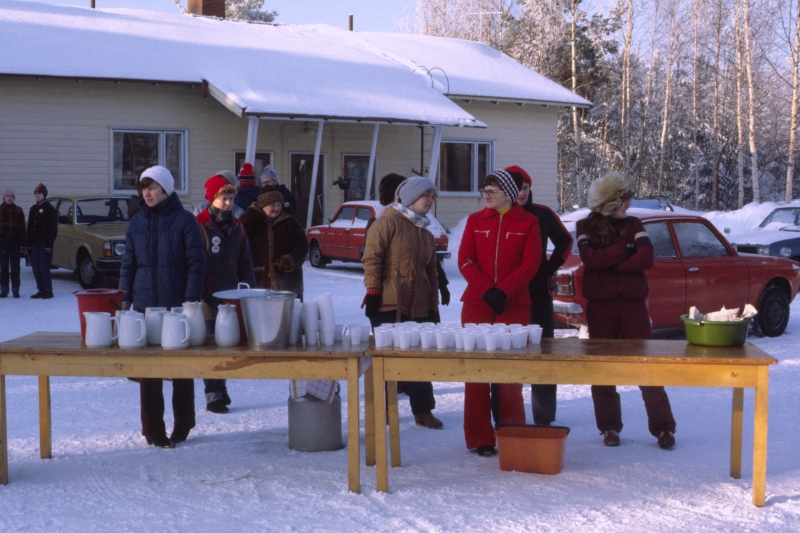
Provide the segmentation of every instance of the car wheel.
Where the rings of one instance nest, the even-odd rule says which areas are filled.
[[[76,273],[79,282],[83,289],[87,289],[96,288],[103,285],[106,279],[106,274],[98,271],[95,268],[91,258],[85,251],[81,251],[78,256]]]
[[[779,286],[770,286],[765,289],[760,298],[757,307],[758,313],[754,319],[753,328],[754,333],[761,336],[775,337],[781,335],[785,330],[789,321],[790,307],[790,302],[785,292]]]
[[[311,265],[316,268],[324,268],[327,263],[321,252],[320,248],[317,242],[312,242],[309,251],[309,260]]]

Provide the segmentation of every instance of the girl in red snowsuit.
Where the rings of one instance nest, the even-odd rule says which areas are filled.
[[[541,257],[541,239],[537,219],[523,210],[515,201],[521,187],[507,171],[495,170],[484,179],[486,208],[468,217],[458,254],[459,269],[467,282],[467,287],[462,297],[462,323],[478,323],[529,324],[531,302],[527,286],[537,271]],[[490,383],[466,383],[465,390],[464,428],[467,448],[476,449],[480,455],[487,456],[496,454],[494,430],[491,419]],[[499,425],[525,424],[525,417],[521,384],[499,384]]]
[[[588,300],[586,314],[590,337],[594,339],[652,339],[652,331],[647,304],[648,286],[644,271],[652,267],[654,258],[654,248],[640,220],[626,215],[633,193],[629,182],[622,174],[610,172],[603,177],[594,181],[589,190],[588,203],[593,212],[587,218],[577,222],[577,243],[584,266],[583,296]],[[651,387],[641,386],[641,390],[648,416],[649,429],[662,448],[669,449],[674,446],[675,423],[667,395],[663,387]],[[591,386],[597,426],[604,436],[604,445],[619,446],[619,433],[622,429],[620,397],[615,386]]]

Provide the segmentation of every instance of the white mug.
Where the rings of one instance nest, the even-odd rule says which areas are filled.
[[[114,326],[117,322],[116,318],[105,312],[83,312],[86,322],[86,333],[85,342],[87,347],[107,347],[111,346],[112,342],[117,339],[118,331],[116,336]]]
[[[146,346],[146,327],[143,313],[133,312],[124,312],[118,318],[119,333],[118,340],[119,347],[125,349],[142,348]]]
[[[163,314],[169,311],[164,307],[149,307],[145,309],[145,318],[147,334],[147,344],[154,345],[161,345],[162,326]]]
[[[163,313],[163,318],[161,338],[161,344],[164,349],[183,349],[188,347],[191,334],[191,330],[189,322],[186,316],[180,313]]]

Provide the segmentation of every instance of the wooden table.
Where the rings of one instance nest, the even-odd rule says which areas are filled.
[[[230,348],[217,347],[210,336],[205,345],[179,350],[165,350],[155,345],[141,349],[87,348],[79,333],[37,332],[0,344],[0,483],[8,484],[8,461],[6,415],[5,375],[39,375],[39,402],[41,458],[52,458],[51,411],[49,376],[71,376],[212,379],[297,379],[346,380],[348,389],[348,487],[353,492],[360,492],[359,377],[365,373],[365,429],[368,455],[374,456],[374,436],[371,382],[371,358],[363,353],[367,344],[344,347],[340,341],[332,346],[294,346],[281,350],[256,350],[246,346]]]
[[[775,359],[749,343],[741,347],[714,348],[691,345],[684,341],[670,340],[586,340],[570,339],[543,339],[541,345],[529,345],[527,349],[512,350],[507,352],[466,351],[454,349],[424,351],[369,348],[365,354],[373,356],[373,371],[375,403],[375,427],[383,429],[386,424],[386,394],[388,398],[389,425],[392,466],[401,466],[396,381],[478,382],[505,383],[728,387],[733,388],[730,475],[738,479],[741,474],[743,411],[744,388],[755,388],[755,406],[752,485],[752,502],[758,506],[764,506],[766,474],[769,365],[778,363]],[[386,431],[376,431],[376,458],[367,453],[367,465],[377,460],[377,490],[388,492]],[[384,395],[384,381],[387,391]]]

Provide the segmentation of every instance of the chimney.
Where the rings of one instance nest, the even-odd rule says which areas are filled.
[[[225,19],[225,0],[188,0],[188,5],[187,10],[189,14],[195,14],[205,16],[211,16]]]

